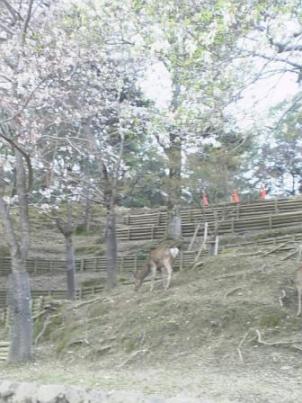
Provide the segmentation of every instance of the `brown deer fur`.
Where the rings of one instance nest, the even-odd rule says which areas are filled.
[[[150,252],[149,257],[144,266],[142,270],[138,270],[134,273],[135,285],[135,290],[138,290],[141,286],[145,278],[151,273],[151,282],[150,291],[152,291],[154,287],[154,282],[156,275],[157,269],[161,270],[163,278],[163,284],[165,289],[168,289],[170,285],[173,270],[172,265],[174,260],[179,253],[179,249],[175,247],[158,247]],[[165,283],[165,274],[168,280]]]

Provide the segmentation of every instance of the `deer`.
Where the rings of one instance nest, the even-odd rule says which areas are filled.
[[[154,282],[156,275],[157,270],[161,270],[163,278],[163,286],[166,291],[170,286],[172,275],[173,270],[172,265],[175,259],[179,252],[179,249],[176,247],[170,247],[160,246],[150,252],[149,256],[142,270],[138,269],[134,274],[135,286],[135,291],[137,291],[141,286],[145,278],[151,273],[151,283],[150,290],[152,293],[154,286]],[[167,280],[165,283],[165,274],[167,276]]]
[[[301,312],[301,306],[302,288],[302,267],[301,265],[297,271],[296,275],[296,279],[295,284],[297,289],[298,295],[298,307],[297,316],[300,316]]]

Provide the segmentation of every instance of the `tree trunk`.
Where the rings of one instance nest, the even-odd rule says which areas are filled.
[[[2,217],[6,239],[9,245],[12,265],[12,273],[9,275],[7,296],[11,322],[10,335],[10,340],[9,361],[13,363],[24,362],[28,361],[32,359],[32,323],[31,300],[31,291],[29,277],[26,271],[26,261],[28,253],[30,240],[29,235],[28,202],[28,196],[30,189],[27,189],[26,179],[26,175],[23,158],[20,152],[15,150],[16,162],[16,190],[19,202],[19,229],[15,230],[9,210],[4,198],[0,195],[0,213]],[[20,240],[18,240],[17,231],[20,235]]]
[[[105,231],[106,253],[106,257],[107,265],[106,263],[107,277],[107,283],[109,289],[114,288],[117,284],[116,264],[117,262],[117,251],[116,228],[116,221],[114,205],[109,205],[111,206],[107,206],[106,230]]]
[[[179,133],[173,132],[170,135],[170,146],[167,155],[169,159],[169,189],[168,210],[169,214],[168,218],[167,237],[170,239],[180,240],[181,236],[181,221],[180,210],[178,206],[180,202],[181,196],[181,138]]]
[[[89,195],[89,190],[87,190],[87,197],[85,201],[85,205],[84,222],[84,227],[86,232],[89,232],[90,228],[91,220],[91,201]]]
[[[167,231],[167,238],[170,239],[176,240],[180,240],[182,236],[181,219],[180,210],[176,205],[169,213],[169,217]]]
[[[32,360],[32,329],[31,294],[29,276],[25,269],[25,262],[14,258],[12,261],[12,266],[13,270],[9,277],[8,284],[8,301],[11,327],[10,328],[10,347],[8,360],[12,363],[26,362]]]
[[[179,204],[181,196],[181,165],[182,161],[181,154],[181,139],[180,134],[173,132],[170,135],[170,145],[167,154],[169,161],[169,194],[168,207],[171,211],[175,206]]]
[[[75,299],[76,297],[76,288],[75,273],[76,275],[75,258],[74,249],[73,245],[72,234],[64,234],[65,239],[66,255],[67,284],[67,288],[68,298],[71,299]]]
[[[67,220],[65,221],[58,217],[55,218],[56,225],[61,233],[64,237],[65,243],[66,265],[67,285],[67,293],[69,299],[76,299],[76,281],[75,279],[76,275],[75,260],[75,256],[73,244],[73,234],[76,227],[73,222],[73,211],[72,204],[67,200],[66,206],[67,208]]]

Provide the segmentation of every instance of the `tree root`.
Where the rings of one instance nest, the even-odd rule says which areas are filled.
[[[132,353],[128,359],[124,361],[116,367],[119,368],[121,368],[128,364],[130,362],[134,359],[139,355],[143,355],[142,356],[149,352],[149,349],[141,349],[143,350],[139,350]]]
[[[297,350],[302,351],[302,347],[300,347],[296,344],[302,344],[302,340],[289,340],[272,342],[268,341],[264,341],[260,332],[258,329],[255,329],[257,343],[262,345],[269,346],[283,346],[293,348]],[[237,348],[237,352],[239,356],[240,361],[244,364],[244,361],[242,353],[241,348],[245,342],[249,334],[252,329],[249,329],[244,335],[240,341]],[[255,335],[253,337],[250,341],[255,339]]]
[[[242,289],[242,287],[237,287],[231,290],[226,293],[225,292],[224,298],[225,298],[231,295],[237,291]]]
[[[255,329],[255,331],[257,335],[257,342],[260,344],[268,346],[287,346],[292,347],[301,351],[302,351],[302,348],[296,345],[297,344],[302,344],[302,340],[295,340],[291,341],[289,340],[285,341],[281,341],[271,342],[263,341],[262,338],[260,331],[257,329]]]
[[[199,267],[204,265],[204,261],[199,261],[195,262],[191,268],[191,270],[194,270]]]
[[[278,300],[279,299],[280,306],[283,307],[284,305],[283,301],[285,297],[286,299],[286,291],[283,289],[281,290],[282,294],[283,295],[279,296]]]
[[[52,321],[55,317],[59,317],[62,315],[60,314],[55,314],[51,315],[49,311],[45,311],[42,313],[46,315],[45,318],[42,328],[40,332],[35,339],[34,344],[36,346],[41,337],[44,335],[46,330],[48,326]],[[39,314],[35,316],[43,316]]]
[[[247,337],[250,331],[250,328],[244,335],[239,344],[237,348],[237,351],[241,362],[244,363],[244,360],[241,352],[241,348]]]
[[[38,342],[43,335],[44,335],[46,330],[48,326],[51,322],[51,317],[48,315],[47,315],[43,324],[43,326],[40,332],[35,339],[34,343],[35,347],[38,343]]]

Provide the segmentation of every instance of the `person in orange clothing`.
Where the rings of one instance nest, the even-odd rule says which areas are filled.
[[[207,207],[209,206],[209,202],[207,193],[203,192],[203,194],[201,198],[202,203],[203,207]]]
[[[239,204],[240,202],[240,198],[238,192],[235,190],[234,190],[231,195],[231,203]]]
[[[265,187],[262,185],[259,192],[259,196],[261,200],[265,200],[267,195],[267,191]]]

